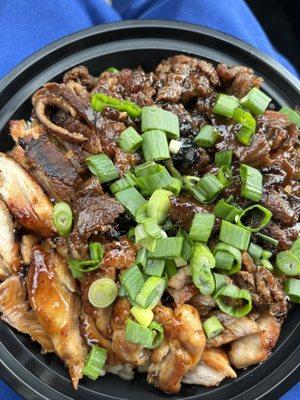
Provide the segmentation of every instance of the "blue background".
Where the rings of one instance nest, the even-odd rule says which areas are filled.
[[[251,44],[274,58],[296,75],[294,67],[281,55],[275,50],[258,22],[243,0],[112,0],[113,8],[101,0],[0,0],[0,79],[17,64],[37,50],[55,40],[63,36],[95,25],[128,19],[166,19],[179,20],[202,25],[219,30],[239,38]],[[22,399],[4,383],[0,381],[0,400],[17,400]],[[300,400],[300,383],[284,396],[281,400]]]

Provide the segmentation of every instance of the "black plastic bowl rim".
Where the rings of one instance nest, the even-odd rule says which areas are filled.
[[[94,59],[103,57],[105,65],[110,55],[124,60],[124,65],[134,65],[134,59],[125,59],[123,54],[135,54],[141,64],[144,57],[146,64],[155,64],[159,59],[149,61],[149,58],[164,54],[160,59],[177,52],[191,54],[218,62],[223,61],[230,64],[236,63],[252,67],[265,81],[263,88],[278,104],[292,106],[300,103],[300,83],[293,75],[273,59],[251,46],[235,38],[215,30],[185,23],[159,20],[141,20],[120,22],[99,26],[69,35],[49,45],[25,60],[0,81],[0,114],[1,150],[7,150],[11,144],[8,138],[8,121],[12,118],[22,118],[29,109],[29,97],[37,88],[51,79],[60,78],[63,71],[81,63],[88,63]],[[34,344],[24,335],[18,333],[3,323],[0,324],[0,376],[22,396],[26,399],[63,400],[89,398],[89,400],[104,399],[139,399],[152,400],[164,398],[178,399],[227,400],[276,400],[299,380],[300,372],[300,337],[299,305],[291,313],[283,327],[280,340],[274,352],[267,361],[244,372],[235,380],[227,380],[217,388],[207,389],[193,385],[184,385],[182,391],[174,396],[166,395],[145,383],[145,376],[138,375],[133,384],[110,375],[105,377],[96,384],[85,381],[76,392],[72,390],[70,381],[63,367],[49,355],[44,357],[39,354],[39,346]],[[102,51],[101,55],[96,53],[97,49]]]

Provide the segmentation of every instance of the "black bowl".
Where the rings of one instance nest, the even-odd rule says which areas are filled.
[[[279,104],[293,106],[300,103],[300,86],[298,81],[286,70],[276,62],[252,47],[234,38],[219,32],[198,26],[175,22],[163,21],[128,21],[120,23],[99,26],[66,37],[46,47],[23,62],[0,82],[0,113],[1,151],[9,149],[12,143],[8,135],[8,123],[10,119],[25,118],[29,116],[31,107],[30,98],[34,91],[48,81],[60,80],[64,71],[78,64],[85,64],[92,73],[96,74],[110,66],[120,67],[135,67],[139,65],[150,71],[160,60],[176,53],[187,53],[211,60],[215,62],[223,61],[229,64],[240,64],[252,67],[256,73],[264,78],[263,89]],[[277,399],[299,380],[300,370],[300,329],[299,314],[300,308],[296,307],[290,314],[283,327],[280,339],[273,353],[266,362],[240,373],[236,380],[226,380],[220,387],[208,389],[192,385],[183,385],[181,392],[176,395],[166,395],[146,383],[145,375],[138,374],[133,381],[124,381],[113,375],[107,375],[95,382],[83,379],[77,391],[73,390],[66,370],[55,355],[42,356],[38,345],[34,343],[26,336],[18,333],[4,323],[0,324],[0,375],[19,393],[27,399],[47,399],[51,400],[82,399],[137,399],[152,400],[164,398],[181,399],[224,400],[240,400]]]

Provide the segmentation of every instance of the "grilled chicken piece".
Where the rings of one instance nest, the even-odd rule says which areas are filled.
[[[130,363],[134,366],[138,366],[146,364],[149,358],[149,349],[144,348],[140,345],[125,340],[125,336],[126,324],[128,318],[130,318],[130,309],[131,307],[129,301],[125,298],[119,298],[115,304],[113,312],[113,316],[111,321],[112,331],[113,329],[112,338],[112,348],[122,364]]]
[[[183,382],[188,384],[192,384],[203,385],[208,387],[217,386],[227,377],[232,378],[236,378],[237,376],[235,372],[230,365],[228,358],[225,351],[220,348],[210,348],[204,350],[200,363],[196,365],[193,369],[189,371],[182,381]]]
[[[87,348],[80,334],[78,317],[80,312],[80,300],[75,291],[76,287],[75,281],[72,277],[64,260],[53,251],[41,246],[35,246],[33,250],[33,254],[27,277],[27,285],[30,304],[35,312],[42,326],[52,340],[55,351],[60,358],[64,361],[68,368],[74,388],[77,388],[79,379],[83,376],[82,370],[87,356]]]
[[[230,350],[228,354],[231,364],[237,368],[246,368],[250,365],[256,364],[264,361],[269,355],[277,342],[280,332],[281,327],[276,318],[271,316],[263,316],[256,321],[261,332],[250,335],[248,335],[233,342]]]
[[[224,328],[223,332],[215,338],[208,340],[207,345],[209,347],[219,347],[223,345],[231,342],[239,338],[259,332],[259,328],[257,323],[252,318],[246,317],[235,318],[231,316],[220,311],[213,311],[209,316],[215,315],[220,321]]]
[[[0,193],[9,210],[17,219],[20,224],[29,229],[44,236],[53,236],[56,232],[53,222],[53,206],[40,187],[24,169],[12,159],[3,153],[0,153]]]
[[[199,293],[199,291],[194,284],[192,278],[191,274],[188,267],[181,267],[175,275],[170,278],[168,282],[168,292],[173,298],[177,307],[183,304],[188,301]]]
[[[114,241],[109,243],[105,245],[104,252],[104,257],[101,266],[107,269],[109,267],[113,267],[117,269],[124,269],[128,268],[135,262],[136,256],[138,250],[137,246],[126,237],[121,237],[119,241]]]
[[[19,247],[15,240],[14,233],[14,229],[13,222],[11,216],[4,203],[0,199],[0,279],[2,280],[6,278],[10,274],[18,272],[21,266],[19,252]]]
[[[180,390],[182,378],[192,369],[197,365],[201,358],[205,345],[206,340],[203,332],[201,322],[197,310],[190,305],[185,304],[178,307],[174,310],[170,308],[160,305],[154,309],[156,320],[163,325],[165,333],[165,338],[161,346],[153,351],[151,357],[151,364],[148,370],[147,380],[165,392],[170,393],[176,393]]]
[[[22,261],[24,265],[29,265],[31,261],[32,254],[33,248],[39,241],[40,239],[37,235],[29,234],[28,235],[24,235],[22,236],[21,245],[21,249]]]
[[[26,287],[20,283],[20,279],[16,276],[11,276],[0,284],[0,310],[2,314],[1,319],[19,331],[30,335],[31,339],[38,342],[42,347],[44,353],[53,351],[54,350],[52,342],[38,320],[34,311],[30,309],[29,303],[26,299]]]

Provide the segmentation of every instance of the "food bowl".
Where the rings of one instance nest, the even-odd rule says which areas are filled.
[[[260,76],[264,78],[263,89],[276,103],[293,107],[300,102],[300,84],[291,74],[276,62],[252,47],[234,38],[219,32],[198,26],[183,23],[166,21],[127,21],[125,22],[99,26],[70,35],[50,45],[33,55],[18,66],[0,82],[0,130],[1,134],[0,149],[4,152],[11,147],[12,141],[8,134],[8,120],[29,117],[31,108],[30,96],[41,86],[48,81],[59,81],[64,71],[79,64],[85,64],[93,75],[111,66],[132,68],[140,65],[148,71],[162,59],[178,53],[190,54],[216,62],[224,62],[230,65],[239,64],[251,67]],[[180,393],[171,396],[163,393],[147,383],[144,375],[136,374],[134,381],[125,381],[115,376],[108,374],[94,382],[87,379],[82,380],[77,391],[73,391],[67,371],[55,355],[40,355],[40,346],[32,342],[28,336],[16,332],[4,323],[0,323],[0,376],[26,399],[47,399],[51,400],[84,399],[94,400],[105,399],[137,399],[152,400],[166,398],[176,399],[227,400],[240,400],[277,399],[300,379],[300,306],[292,310],[283,326],[280,338],[271,356],[263,363],[240,373],[236,380],[225,380],[219,387],[209,389],[194,385],[183,385]]]

